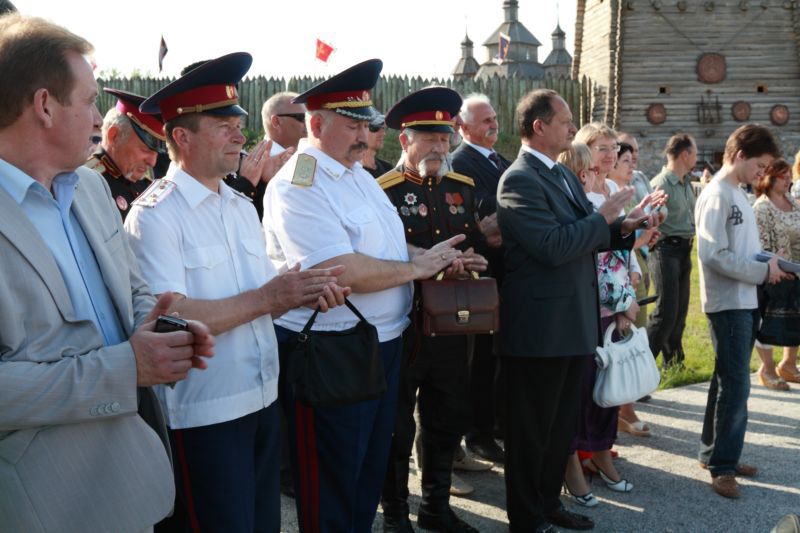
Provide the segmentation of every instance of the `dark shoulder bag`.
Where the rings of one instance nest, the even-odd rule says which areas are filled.
[[[354,327],[341,331],[313,331],[312,327],[319,311],[315,311],[297,337],[288,360],[287,377],[294,390],[295,399],[312,406],[331,406],[348,404],[378,398],[387,388],[382,357],[379,349],[377,331],[348,299],[344,301],[347,306],[360,320]]]

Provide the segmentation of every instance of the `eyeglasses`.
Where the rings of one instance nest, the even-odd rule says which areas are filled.
[[[375,133],[382,130],[386,128],[385,124],[377,125],[369,124],[368,128],[370,132]]]
[[[305,121],[305,113],[283,113],[281,114],[277,114],[278,117],[288,117],[298,121],[299,122],[304,123]]]
[[[592,148],[601,153],[606,154],[613,152],[616,153],[618,150],[618,145],[615,144],[610,146],[604,145],[596,145],[592,147]]]

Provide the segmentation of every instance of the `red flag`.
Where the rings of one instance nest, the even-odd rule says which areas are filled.
[[[159,74],[162,70],[163,60],[167,53],[168,49],[162,34],[160,45],[158,61],[159,65]]]
[[[316,58],[324,62],[327,62],[331,54],[335,49],[330,45],[317,38],[316,43]]]

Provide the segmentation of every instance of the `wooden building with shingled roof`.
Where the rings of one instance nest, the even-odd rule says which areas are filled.
[[[591,106],[592,118],[637,136],[640,146],[640,169],[653,176],[665,162],[661,153],[669,137],[680,130],[693,135],[698,145],[698,159],[719,166],[725,141],[731,132],[744,123],[757,122],[771,127],[781,141],[785,155],[791,161],[800,143],[800,5],[794,0],[577,0],[575,48],[572,73],[577,80],[585,76],[596,85]]]

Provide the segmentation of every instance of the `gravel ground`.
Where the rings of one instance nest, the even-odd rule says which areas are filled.
[[[582,508],[566,497],[561,498],[569,509],[589,516],[596,522],[595,532],[718,532],[767,533],[782,516],[789,513],[800,513],[800,476],[793,466],[800,462],[800,413],[800,385],[793,385],[790,392],[770,391],[759,385],[754,374],[749,404],[749,421],[742,462],[759,466],[761,473],[755,478],[741,479],[742,497],[738,500],[726,500],[710,490],[710,475],[699,467],[696,459],[708,387],[708,382],[657,392],[649,402],[636,404],[638,415],[650,425],[653,437],[637,438],[621,433],[615,447],[621,455],[616,464],[621,474],[636,486],[631,493],[621,494],[611,491],[597,478],[592,481],[592,489],[601,503],[593,509]],[[474,473],[460,472],[462,478],[476,488],[469,498],[452,498],[450,502],[458,515],[484,533],[508,531],[505,509],[505,493],[502,467],[496,465],[491,471]],[[293,500],[283,497],[282,522],[284,532],[298,532]],[[419,479],[412,476],[410,505],[413,513],[419,502]],[[372,530],[383,531],[380,510]]]

